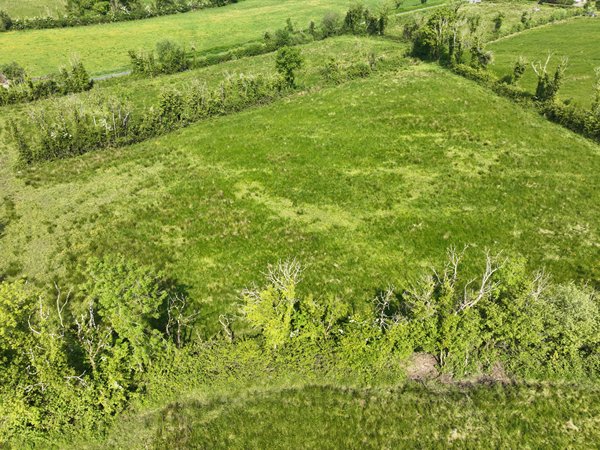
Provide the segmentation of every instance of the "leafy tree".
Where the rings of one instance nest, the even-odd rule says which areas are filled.
[[[300,49],[286,46],[278,50],[276,57],[276,68],[279,74],[282,76],[289,87],[295,87],[296,71],[302,67],[304,63],[304,60],[301,54]]]

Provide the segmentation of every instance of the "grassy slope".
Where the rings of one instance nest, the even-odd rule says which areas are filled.
[[[13,215],[0,242],[0,251],[5,257],[0,270],[46,277],[61,272],[86,255],[118,251],[145,261],[166,266],[169,273],[190,287],[192,297],[205,303],[205,314],[233,307],[240,289],[256,281],[259,272],[280,258],[297,257],[307,266],[306,288],[337,292],[347,298],[361,299],[392,282],[401,280],[440,259],[448,246],[468,244],[524,253],[533,266],[546,265],[560,278],[598,279],[598,185],[599,147],[548,122],[531,112],[527,112],[467,81],[425,64],[394,74],[356,82],[307,95],[301,94],[273,105],[214,120],[129,148],[92,154],[80,158],[41,165],[17,180],[2,179],[10,193],[5,215]]]
[[[287,0],[247,0],[222,8],[213,8],[190,13],[166,16],[146,20],[75,28],[4,33],[0,34],[1,61],[16,60],[33,75],[40,75],[54,71],[74,56],[79,57],[93,74],[116,72],[127,68],[129,61],[127,53],[130,49],[152,49],[156,42],[167,38],[175,40],[188,48],[194,47],[199,51],[216,48],[226,48],[262,38],[265,31],[284,27],[287,18],[291,18],[300,27],[306,27],[311,20],[320,21],[327,11],[343,12],[353,3],[349,0],[309,0],[305,1]],[[372,5],[379,4],[377,0],[370,0],[365,3]]]
[[[593,93],[594,78],[594,68],[600,66],[600,50],[597,44],[600,40],[600,19],[580,18],[565,23],[529,30],[514,36],[503,39],[489,45],[495,56],[495,62],[490,68],[501,76],[511,72],[515,60],[520,56],[524,56],[529,62],[544,61],[549,53],[553,53],[553,59],[549,67],[553,70],[560,58],[566,56],[570,59],[564,83],[559,96],[564,99],[572,98],[579,103],[586,106],[590,105]],[[531,92],[535,92],[536,78],[533,69],[529,68],[520,84]]]
[[[246,448],[268,448],[272,449],[303,448],[335,449],[340,448],[514,448],[588,448],[600,439],[598,420],[600,412],[600,393],[597,388],[562,386],[490,386],[466,387],[407,384],[403,386],[388,388],[348,388],[317,385],[279,389],[253,390],[208,396],[189,396],[156,412],[145,412],[143,421],[134,417],[102,444],[102,448],[210,449],[215,448],[241,449]]]

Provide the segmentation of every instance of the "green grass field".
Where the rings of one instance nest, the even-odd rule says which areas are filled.
[[[13,177],[5,175],[5,217],[10,217],[0,244],[4,258],[0,270],[41,278],[69,273],[73,265],[88,255],[118,252],[164,267],[189,288],[193,298],[203,302],[206,314],[234,308],[241,289],[257,281],[257,273],[276,260],[296,257],[307,267],[305,289],[335,292],[357,302],[391,283],[401,283],[422,268],[440,260],[450,245],[484,247],[527,255],[532,266],[546,265],[559,279],[593,279],[598,277],[598,235],[594,224],[598,219],[598,147],[470,83],[433,66],[424,65],[311,93],[306,92],[269,106],[209,121],[130,148],[91,154],[72,160],[43,164]]]
[[[350,0],[305,1],[285,0],[247,0],[222,8],[212,8],[200,11],[160,17],[147,20],[73,28],[11,32],[0,34],[0,60],[10,62],[17,61],[33,75],[41,75],[55,71],[74,57],[80,58],[91,73],[98,74],[117,72],[127,69],[129,63],[128,50],[152,49],[157,42],[166,39],[177,41],[188,49],[194,48],[199,51],[217,48],[225,49],[248,42],[262,39],[264,32],[285,27],[286,18],[291,18],[298,27],[306,28],[311,20],[319,22],[328,11],[345,12],[352,3]],[[380,2],[371,0],[366,4],[375,5]]]
[[[599,441],[600,394],[595,372],[567,384],[554,380],[516,379],[498,362],[498,377],[459,379],[459,373],[433,368],[438,377],[408,381],[405,371],[415,360],[386,358],[384,367],[330,365],[326,352],[299,359],[293,348],[287,353],[263,345],[264,332],[249,329],[240,312],[242,289],[263,284],[268,265],[294,258],[304,267],[296,298],[312,293],[319,298],[330,295],[359,309],[368,307],[379,292],[393,286],[397,292],[444,262],[449,247],[470,248],[465,258],[465,277],[482,268],[486,248],[509,257],[523,257],[529,270],[544,268],[553,280],[600,285],[600,146],[487,89],[436,64],[415,61],[406,56],[409,44],[398,40],[408,15],[400,15],[384,37],[341,36],[299,46],[307,61],[298,74],[298,89],[271,103],[210,119],[138,144],[24,167],[17,164],[16,146],[8,137],[9,120],[23,121],[32,109],[115,96],[130,102],[135,112],[156,104],[164,88],[185,91],[192,81],[214,86],[231,73],[275,75],[274,53],[241,59],[173,75],[152,78],[124,77],[98,82],[91,92],[0,108],[0,280],[25,279],[42,287],[72,287],[77,302],[82,265],[89,257],[122,254],[128,260],[156,267],[186,290],[198,317],[190,343],[181,349],[165,345],[145,368],[141,362],[129,371],[140,371],[140,384],[126,391],[125,412],[83,425],[88,436],[72,428],[84,413],[70,423],[66,412],[65,433],[23,434],[21,447],[106,448],[590,448]],[[230,6],[147,20],[78,28],[0,33],[0,63],[17,60],[35,76],[52,71],[76,54],[94,75],[127,69],[129,49],[148,48],[168,37],[200,52],[225,49],[262,38],[264,31],[283,27],[288,16],[301,28],[332,10],[342,13],[352,1],[247,0]],[[531,30],[492,43],[495,74],[506,75],[519,54],[532,61],[545,58],[547,49],[571,59],[561,96],[589,105],[594,66],[600,66],[598,19],[576,19]],[[491,36],[492,17],[503,11],[507,30],[519,23],[522,12],[537,7],[530,1],[467,5],[469,14],[481,14],[485,41]],[[347,64],[367,61],[373,54],[380,59],[378,72],[335,86],[324,81],[321,71],[331,57]],[[97,373],[49,380],[72,394],[80,385],[103,395],[121,395],[119,378],[95,379]],[[218,340],[220,314],[234,317],[234,344]],[[37,14],[32,2],[0,0],[0,7],[24,15]],[[438,6],[444,0],[405,1],[398,12]],[[0,332],[12,331],[10,317],[0,314]],[[65,331],[58,298],[55,330]],[[534,90],[531,68],[520,85]],[[100,365],[119,364],[108,350]],[[539,16],[554,14],[554,9],[542,6]],[[79,313],[82,305],[70,305],[66,312]],[[59,338],[47,332],[53,350]],[[508,274],[509,283],[520,283],[518,275]],[[13,395],[0,385],[0,397]],[[428,364],[442,363],[430,353]],[[0,301],[0,313],[12,310]]]
[[[495,61],[491,68],[497,75],[502,76],[511,72],[515,61],[520,56],[525,57],[529,63],[539,61],[544,62],[548,54],[553,55],[549,66],[552,71],[563,56],[568,57],[569,63],[564,82],[559,95],[563,99],[571,99],[584,106],[589,106],[593,97],[593,88],[595,80],[594,69],[600,66],[600,52],[597,43],[600,38],[600,20],[593,18],[580,18],[564,23],[529,30],[514,36],[502,39],[489,45],[489,49],[494,52]],[[531,92],[535,92],[536,77],[530,65],[520,84]]]

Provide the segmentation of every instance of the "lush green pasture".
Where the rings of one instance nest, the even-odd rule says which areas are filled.
[[[589,106],[593,97],[593,88],[595,79],[594,68],[600,67],[600,48],[597,44],[600,40],[600,20],[591,18],[579,18],[567,22],[545,26],[537,29],[528,30],[516,35],[502,39],[489,45],[490,49],[494,52],[495,62],[490,68],[500,76],[510,73],[514,63],[519,56],[523,56],[530,62],[545,61],[548,54],[553,55],[549,67],[552,71],[563,56],[568,57],[569,63],[564,82],[559,95],[563,99],[571,99],[585,106]],[[520,84],[534,93],[537,79],[530,65]]]
[[[423,65],[315,92],[304,92],[272,105],[205,122],[173,134],[135,146],[42,165],[11,178],[7,169],[3,177],[3,235],[0,241],[0,272],[45,278],[57,275],[68,276],[76,263],[88,255],[118,252],[162,267],[188,287],[193,298],[204,304],[203,314],[235,308],[240,289],[256,282],[267,265],[280,259],[297,258],[307,267],[304,289],[335,292],[354,301],[372,296],[376,290],[392,283],[402,285],[406,279],[426,265],[440,261],[449,245],[489,248],[526,255],[533,266],[546,265],[557,278],[598,280],[598,172],[600,168],[599,147],[475,85],[433,66]]]
[[[0,10],[6,11],[11,17],[18,18],[41,16],[53,16],[65,12],[66,0],[0,0]]]
[[[142,420],[128,422],[101,448],[155,448],[159,449],[266,448],[278,449],[297,448],[339,449],[344,448],[512,448],[516,447],[543,449],[566,448],[589,448],[600,439],[597,420],[600,413],[600,394],[597,389],[565,386],[488,386],[460,387],[408,385],[386,389],[330,387],[318,385],[267,390],[234,391],[226,395],[183,399]]]
[[[136,21],[74,28],[12,32],[0,34],[0,61],[17,61],[33,75],[40,75],[54,71],[75,56],[81,59],[93,74],[110,73],[126,69],[129,63],[128,50],[151,49],[157,42],[168,38],[176,41],[188,48],[200,51],[217,48],[226,48],[261,39],[265,31],[283,28],[287,18],[291,18],[298,27],[306,28],[311,20],[319,22],[328,11],[345,12],[352,3],[350,0],[305,1],[287,0],[247,0],[222,8],[212,8],[200,11]],[[365,2],[372,6],[380,3],[374,0]]]

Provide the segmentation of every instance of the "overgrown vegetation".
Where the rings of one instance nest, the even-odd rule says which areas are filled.
[[[229,377],[228,358],[219,361],[220,355],[246,353],[244,360],[266,368],[273,365],[318,372],[360,374],[368,379],[391,370],[416,351],[434,355],[440,370],[451,375],[486,374],[500,363],[510,377],[533,379],[596,379],[599,372],[600,321],[598,293],[586,286],[554,284],[544,273],[528,274],[522,261],[487,255],[482,273],[475,279],[466,279],[460,265],[461,254],[450,250],[448,263],[404,289],[389,289],[378,294],[367,309],[350,311],[348,302],[331,295],[315,296],[301,292],[301,268],[296,261],[281,263],[269,270],[265,287],[244,291],[240,319],[259,333],[254,337],[234,337],[230,318],[221,317],[222,335],[206,342],[195,337],[193,325],[201,311],[191,310],[185,292],[161,273],[118,256],[91,260],[80,270],[84,281],[67,292],[59,288],[40,290],[21,281],[0,283],[0,336],[2,340],[2,434],[5,440],[44,432],[59,433],[75,429],[88,431],[106,425],[137,396],[141,395],[169,358],[181,365],[191,364],[214,379]]]
[[[50,97],[84,92],[92,89],[94,83],[87,71],[81,62],[72,62],[70,69],[62,68],[59,73],[51,76],[35,80],[28,77],[24,69],[16,63],[13,63],[0,67],[0,75],[4,75],[9,84],[7,88],[0,88],[0,106],[19,103],[30,102]]]

